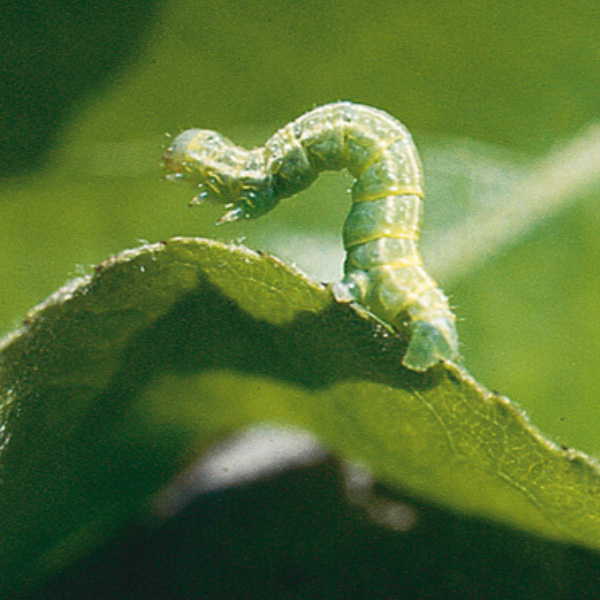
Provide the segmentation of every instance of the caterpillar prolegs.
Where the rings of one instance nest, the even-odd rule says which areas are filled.
[[[164,163],[171,179],[188,181],[198,189],[193,204],[209,201],[225,205],[228,210],[219,222],[256,218],[272,210],[281,200],[309,187],[321,171],[347,169],[355,179],[352,189],[352,207],[344,225],[343,238],[347,255],[344,266],[344,280],[335,286],[338,295],[361,303],[386,322],[402,329],[410,318],[411,339],[403,363],[412,370],[424,371],[442,359],[454,360],[457,356],[458,342],[454,316],[443,293],[423,268],[418,243],[422,210],[423,178],[420,160],[409,131],[398,121],[383,111],[350,102],[340,102],[319,107],[303,115],[274,134],[263,147],[250,150],[237,146],[217,132],[198,129],[185,131],[176,137],[164,156]]]

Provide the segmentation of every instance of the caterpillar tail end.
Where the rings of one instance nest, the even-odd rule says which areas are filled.
[[[458,338],[454,322],[448,319],[437,319],[433,321],[416,320],[412,325],[412,336],[406,353],[403,359],[403,366],[418,372],[423,372],[443,360],[453,361],[458,359]]]

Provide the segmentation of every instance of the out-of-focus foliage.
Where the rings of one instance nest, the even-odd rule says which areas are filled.
[[[56,146],[64,120],[84,97],[98,88],[139,49],[139,37],[154,15],[154,0],[135,0],[126,3],[115,1],[76,3],[57,0],[41,0],[27,4],[10,0],[2,3],[0,15],[0,130],[3,139],[0,148],[0,177],[9,177],[33,171],[46,161]]]

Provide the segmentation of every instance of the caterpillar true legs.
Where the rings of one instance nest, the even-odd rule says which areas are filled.
[[[193,203],[209,201],[225,205],[228,210],[219,222],[258,217],[273,209],[281,199],[291,196],[310,186],[321,171],[346,169],[356,178],[352,190],[352,207],[344,225],[344,245],[347,251],[343,281],[336,285],[337,294],[361,303],[384,321],[401,328],[409,317],[412,338],[402,363],[413,370],[424,371],[440,360],[455,360],[458,355],[458,341],[454,316],[443,293],[424,269],[418,247],[423,195],[421,163],[410,134],[402,124],[385,112],[363,105],[341,102],[316,108],[279,130],[260,148],[250,150],[237,146],[216,132],[205,130],[188,130],[177,136],[163,158],[171,179],[183,179],[193,184],[198,191]]]

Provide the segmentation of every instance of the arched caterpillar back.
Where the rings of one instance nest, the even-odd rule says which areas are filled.
[[[341,102],[326,105],[312,110],[278,131],[260,148],[250,150],[237,146],[216,132],[196,129],[183,132],[173,142],[163,158],[171,180],[185,179],[199,190],[192,203],[209,201],[225,205],[228,210],[219,223],[258,217],[272,210],[281,199],[291,196],[310,186],[321,171],[347,169],[356,180],[352,188],[352,207],[344,225],[344,245],[347,252],[343,281],[336,285],[337,295],[359,302],[385,321],[402,329],[408,314],[412,337],[403,364],[413,370],[424,371],[440,360],[456,360],[458,343],[454,316],[443,293],[424,269],[418,245],[423,196],[421,163],[409,132],[402,124],[385,112],[363,105]]]

